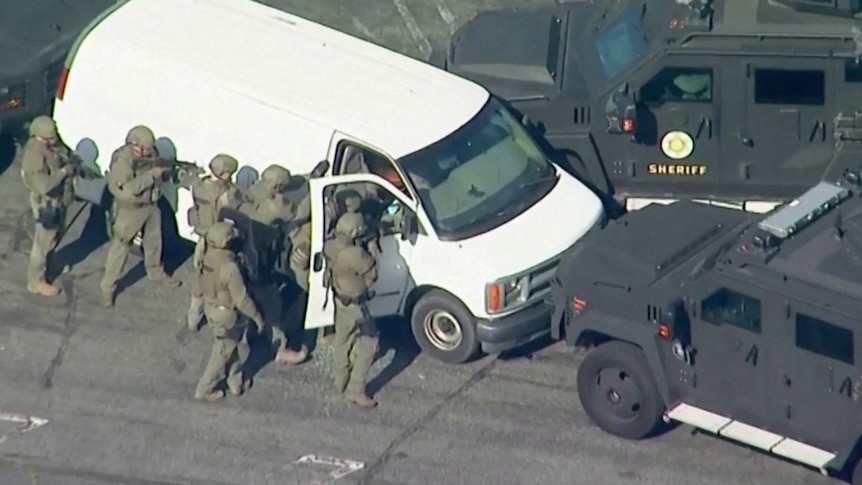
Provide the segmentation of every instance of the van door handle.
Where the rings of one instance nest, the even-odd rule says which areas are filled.
[[[782,372],[781,376],[781,380],[783,385],[789,387],[791,386],[792,382],[789,376],[784,372]]]

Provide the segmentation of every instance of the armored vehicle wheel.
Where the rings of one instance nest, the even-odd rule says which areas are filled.
[[[606,432],[623,438],[636,440],[646,438],[660,425],[664,406],[646,360],[641,349],[633,345],[618,341],[611,341],[589,352],[579,368],[577,379],[579,399],[586,413],[597,426]]]
[[[440,290],[432,290],[420,298],[412,310],[411,325],[413,335],[423,352],[441,361],[452,364],[460,364],[468,361],[478,354],[479,347],[476,326],[473,316],[466,307],[453,297]]]
[[[852,475],[850,479],[850,485],[862,485],[862,459],[855,464],[853,470]]]

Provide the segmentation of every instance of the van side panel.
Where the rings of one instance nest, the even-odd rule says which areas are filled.
[[[241,165],[251,165],[259,172],[271,164],[280,164],[288,168],[312,166],[327,156],[332,130],[255,100],[243,93],[216,84],[217,79],[204,76],[194,67],[153,51],[108,44],[103,42],[85,40],[81,44],[74,62],[73,72],[67,81],[65,101],[56,103],[54,114],[60,134],[67,144],[74,147],[85,137],[93,141],[98,153],[97,162],[102,170],[107,170],[112,152],[123,144],[128,130],[139,123],[149,126],[160,140],[158,146],[171,146],[173,153],[163,153],[206,166],[216,154],[227,153],[237,158]],[[181,236],[190,238],[191,230],[187,225],[185,212],[191,205],[191,196],[186,190],[166,191],[167,198],[177,212],[177,224]],[[141,96],[161,102],[140,103]],[[109,64],[112,69],[100,69]]]

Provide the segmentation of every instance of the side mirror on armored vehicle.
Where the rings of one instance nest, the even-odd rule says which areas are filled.
[[[671,301],[666,304],[660,315],[661,317],[658,323],[658,335],[662,338],[668,340],[679,340],[685,342],[687,338],[689,329],[689,322],[683,299],[679,298]]]
[[[409,241],[413,244],[415,244],[418,233],[418,224],[415,213],[409,210],[405,210],[404,213],[401,225],[401,239],[405,241]]]
[[[636,101],[633,94],[629,90],[627,86],[625,86],[611,94],[605,108],[605,113],[608,124],[607,131],[613,134],[626,134],[631,135],[632,141],[636,141],[636,136],[638,125],[638,114]]]

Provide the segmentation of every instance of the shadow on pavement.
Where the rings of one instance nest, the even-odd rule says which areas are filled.
[[[506,361],[521,359],[532,359],[536,353],[540,352],[557,343],[549,337],[543,337],[543,338],[536,340],[525,345],[502,353],[498,356],[499,360]]]
[[[389,318],[378,321],[380,336],[377,358],[384,356],[393,349],[395,353],[390,363],[368,382],[367,389],[371,397],[377,393],[412,364],[421,352],[420,348],[413,337],[409,324],[401,318]]]

